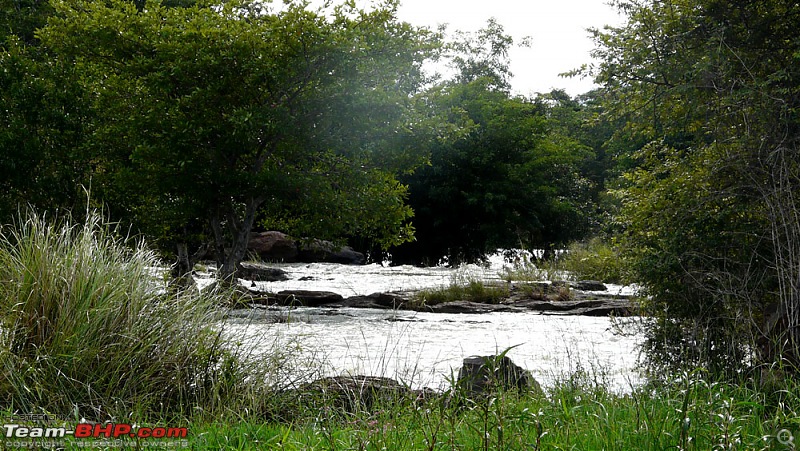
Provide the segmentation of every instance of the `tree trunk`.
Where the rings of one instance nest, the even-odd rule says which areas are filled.
[[[173,277],[178,278],[190,273],[192,268],[189,258],[188,247],[188,243],[182,242],[177,244],[176,248],[177,252],[177,258],[175,263],[172,268],[172,273]]]
[[[239,219],[233,209],[229,209],[227,217],[227,224],[232,237],[232,241],[230,249],[225,254],[217,274],[219,280],[226,284],[234,284],[239,266],[246,254],[251,232],[255,219],[256,212],[262,201],[257,198],[251,198],[247,200],[245,207],[245,214],[241,221]]]
[[[207,255],[210,244],[205,244],[201,245],[194,254],[190,255],[188,249],[188,244],[184,242],[176,244],[177,258],[171,269],[172,280],[169,286],[174,286],[181,290],[196,288],[197,286],[192,275],[192,271],[196,263]]]

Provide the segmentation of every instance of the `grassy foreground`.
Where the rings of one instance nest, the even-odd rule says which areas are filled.
[[[206,450],[312,449],[327,450],[536,450],[540,449],[617,450],[791,450],[796,449],[794,436],[799,429],[797,386],[768,394],[742,386],[704,381],[701,372],[683,375],[671,384],[659,388],[639,389],[624,395],[613,394],[580,378],[564,381],[543,395],[531,396],[513,392],[500,392],[479,401],[454,402],[447,395],[426,400],[400,398],[373,405],[369,409],[350,411],[331,405],[293,405],[290,416],[279,420],[243,410],[238,413],[233,405],[227,413],[211,418],[185,418],[180,424],[189,430],[186,447]],[[114,449],[139,449],[171,443],[170,447],[184,447],[177,441],[139,441],[127,438],[114,442]],[[72,439],[65,449],[81,449],[97,443],[96,439]],[[285,402],[286,398],[276,397],[276,405]]]
[[[229,422],[197,425],[197,447],[205,449],[300,449],[479,450],[507,449],[511,450],[566,449],[593,450],[659,450],[674,449],[691,450],[732,449],[749,450],[796,449],[792,436],[799,431],[797,390],[789,390],[769,395],[735,385],[707,383],[697,374],[687,374],[670,386],[648,390],[638,390],[626,395],[613,394],[603,389],[566,381],[542,397],[521,396],[517,393],[500,393],[484,402],[472,403],[460,410],[440,401],[420,405],[414,402],[398,403],[351,415],[322,412],[316,417],[290,424],[265,423],[251,419]]]
[[[795,449],[794,435],[800,433],[800,384],[788,379],[767,387],[744,380],[739,384],[709,382],[701,370],[682,374],[663,384],[634,389],[630,394],[613,394],[587,373],[575,373],[542,394],[500,390],[486,396],[466,396],[458,390],[440,394],[399,393],[345,405],[338,400],[307,388],[285,390],[291,372],[277,351],[272,357],[248,358],[222,332],[218,306],[225,301],[224,293],[211,296],[165,289],[153,272],[159,260],[143,246],[130,247],[93,214],[80,224],[54,224],[34,215],[0,232],[0,426],[0,449],[41,448],[52,442],[27,435],[10,437],[10,423],[28,427],[73,427],[82,421],[187,428],[185,440],[126,437],[109,443],[96,438],[64,438],[57,447],[68,449],[118,449],[171,448],[251,450],[262,449],[486,450],[505,449],[697,449]],[[25,416],[50,415],[48,422]]]

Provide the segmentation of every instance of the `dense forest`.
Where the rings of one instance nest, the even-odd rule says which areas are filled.
[[[204,254],[218,260],[220,279],[232,278],[245,255],[251,230],[279,230],[295,236],[336,240],[391,254],[399,262],[476,261],[498,248],[556,249],[596,236],[612,246],[642,291],[644,311],[655,319],[648,324],[648,354],[653,365],[703,365],[717,374],[735,374],[760,364],[800,364],[800,157],[798,153],[800,92],[800,6],[789,1],[621,0],[613,2],[628,19],[621,27],[592,30],[597,61],[574,74],[593,77],[600,88],[573,98],[559,90],[530,97],[511,95],[508,51],[515,43],[494,20],[477,33],[446,34],[397,21],[395,0],[364,11],[348,3],[318,11],[299,1],[279,6],[248,1],[1,0],[0,27],[0,223],[13,223],[25,207],[53,213],[100,207],[108,217],[155,246],[181,276]],[[431,61],[445,62],[454,71],[448,78],[425,71]]]

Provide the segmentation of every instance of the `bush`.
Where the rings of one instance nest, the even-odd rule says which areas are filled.
[[[598,238],[594,238],[586,242],[574,243],[569,246],[568,250],[558,257],[558,267],[572,274],[573,277],[579,280],[596,280],[609,283],[619,283],[625,280],[623,263],[616,250]]]
[[[232,386],[243,383],[245,375],[235,356],[227,350],[221,329],[213,327],[218,321],[215,299],[195,292],[167,292],[158,276],[158,259],[142,243],[130,249],[96,213],[89,213],[83,225],[74,225],[68,220],[56,225],[33,213],[15,226],[2,229],[0,240],[0,404],[25,412],[46,412],[97,420],[113,418],[181,415],[196,409],[214,409],[225,403],[225,396],[235,392]]]

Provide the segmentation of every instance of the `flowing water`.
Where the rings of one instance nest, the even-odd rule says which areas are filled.
[[[490,355],[507,351],[510,358],[530,371],[539,382],[548,386],[579,371],[604,382],[617,391],[626,391],[640,380],[636,370],[638,335],[620,335],[615,324],[610,318],[543,315],[539,313],[440,314],[420,312],[342,308],[265,308],[233,311],[227,321],[227,330],[257,355],[263,353],[264,358],[275,349],[287,350],[291,367],[313,366],[317,375],[361,374],[390,377],[417,387],[446,388],[464,358],[473,355]],[[361,266],[346,266],[335,264],[275,264],[289,273],[291,281],[255,283],[259,289],[274,292],[287,289],[319,290],[336,292],[346,297],[395,290],[428,288],[471,279],[499,279],[504,265],[501,258],[495,257],[488,268],[470,265],[454,269],[444,267],[422,268],[406,266],[392,267],[376,264]],[[629,287],[610,286],[610,291],[622,293],[631,292]]]

